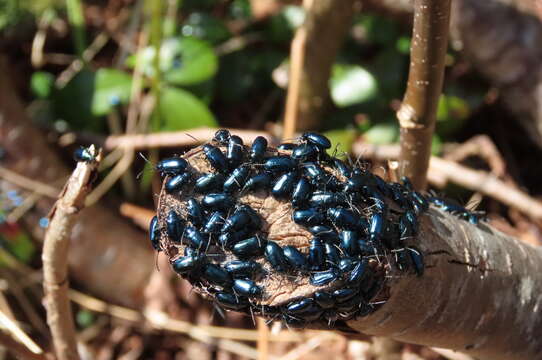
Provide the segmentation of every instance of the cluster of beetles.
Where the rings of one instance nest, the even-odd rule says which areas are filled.
[[[292,142],[269,148],[265,137],[257,137],[250,146],[245,146],[241,138],[222,128],[216,132],[212,141],[202,147],[203,156],[213,170],[207,173],[197,173],[184,158],[178,157],[164,159],[156,165],[156,170],[165,177],[163,191],[179,200],[183,207],[159,212],[150,223],[150,241],[156,251],[166,250],[173,245],[183,249],[171,255],[171,266],[176,272],[212,297],[222,308],[256,314],[285,321],[290,326],[300,326],[317,322],[327,325],[369,314],[379,306],[378,298],[385,282],[385,267],[404,273],[411,272],[421,276],[424,271],[424,258],[419,250],[406,243],[418,233],[420,215],[428,209],[430,203],[474,224],[478,223],[478,216],[462,207],[441,198],[428,196],[414,190],[407,177],[398,182],[388,182],[360,166],[352,166],[328,153],[332,143],[322,134],[306,132]],[[262,230],[265,219],[251,205],[239,201],[245,194],[263,192],[279,201],[291,203],[291,220],[312,234],[308,248],[300,249],[290,245],[284,247]],[[294,282],[304,277],[317,289],[310,297],[302,297],[277,306],[261,305],[267,296],[263,280],[275,273],[282,273]]]

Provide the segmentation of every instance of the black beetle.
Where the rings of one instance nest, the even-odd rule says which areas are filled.
[[[244,276],[242,277],[252,278],[256,276],[262,270],[261,265],[253,261],[234,260],[225,264],[224,267],[232,276],[237,277]]]
[[[263,255],[267,242],[267,240],[257,237],[259,236],[255,236],[250,238],[240,241],[233,246],[232,251],[234,254],[240,258],[247,258],[259,256]]]
[[[208,241],[196,228],[191,226],[187,226],[183,235],[183,240],[187,240],[189,246],[199,251],[204,250],[208,247]]]
[[[224,224],[225,222],[224,218],[225,214],[223,212],[219,211],[215,211],[209,217],[205,223],[203,227],[203,232],[208,233],[218,233]]]
[[[226,155],[227,160],[228,160],[230,168],[235,168],[240,165],[243,160],[244,152],[243,140],[238,136],[232,135],[229,140]]]
[[[272,188],[271,192],[273,196],[277,199],[284,200],[290,198],[292,195],[293,189],[297,179],[298,174],[297,171],[292,171],[287,173],[280,176],[275,183]]]
[[[314,299],[317,304],[321,307],[325,309],[333,308],[335,304],[335,300],[332,295],[326,292],[321,291],[317,291],[314,295]]]
[[[359,227],[360,222],[359,221],[359,216],[357,216],[351,211],[347,209],[341,208],[329,208],[326,213],[329,220],[336,226],[340,228],[350,229],[354,230]]]
[[[296,144],[292,143],[281,143],[277,148],[278,150],[285,151],[289,151],[293,150],[296,146]]]
[[[285,256],[284,257],[284,252],[282,248],[276,243],[272,241],[269,241],[266,246],[264,255],[267,260],[276,271],[281,272],[285,272],[288,268],[288,262]]]
[[[296,184],[293,190],[292,197],[292,205],[297,208],[300,207],[305,206],[310,195],[312,190],[311,185],[306,178],[302,177]]]
[[[211,193],[204,196],[202,200],[202,205],[208,208],[214,209],[227,210],[231,208],[234,204],[234,199],[229,195],[225,193]]]
[[[355,256],[359,255],[359,248],[358,243],[359,237],[356,231],[347,230],[343,230],[339,235],[340,239],[340,246],[348,256]]]
[[[183,219],[179,217],[179,216],[174,210],[170,210],[167,215],[165,220],[166,224],[166,230],[169,237],[171,241],[176,242],[180,242],[183,235],[183,231],[185,230],[185,223]]]
[[[286,310],[291,314],[297,314],[302,313],[308,310],[312,307],[316,305],[314,299],[310,298],[305,298],[291,302],[286,306]]]
[[[323,135],[317,133],[311,132],[306,132],[301,135],[301,139],[309,143],[311,143],[323,149],[327,149],[331,148],[331,143],[329,139]]]
[[[272,180],[272,175],[266,172],[262,172],[264,173],[257,174],[249,178],[246,182],[243,188],[243,191],[258,190],[268,190]]]
[[[284,255],[291,269],[299,271],[304,271],[308,269],[308,265],[306,257],[296,248],[292,246],[284,246],[283,251]]]
[[[309,255],[308,259],[311,270],[322,270],[325,264],[325,250],[324,246],[322,242],[318,237],[314,237],[311,241],[309,249]]]
[[[210,283],[216,285],[223,287],[227,287],[231,284],[233,280],[230,274],[225,270],[219,266],[214,264],[206,264],[201,275],[202,277]]]
[[[196,180],[194,187],[194,191],[198,193],[205,194],[214,191],[221,190],[225,181],[224,175],[219,173],[209,173],[201,176]]]
[[[310,226],[320,225],[325,219],[325,215],[317,210],[319,209],[311,208],[307,208],[309,209],[297,210],[293,212],[292,217],[293,221],[297,224],[309,227]]]
[[[177,157],[173,157],[171,158],[167,158],[159,162],[156,166],[156,170],[163,176],[167,175],[174,176],[179,174],[183,172],[188,167],[188,163],[185,159]]]
[[[172,263],[173,270],[179,274],[185,274],[193,272],[199,269],[204,263],[205,257],[198,255],[190,255],[175,259]]]
[[[254,162],[259,162],[262,160],[267,149],[268,142],[266,138],[261,136],[257,136],[254,140],[251,146],[250,153],[250,159]]]
[[[151,244],[155,251],[160,251],[162,250],[160,244],[160,230],[158,226],[158,217],[154,216],[151,221],[149,227],[149,235]]]
[[[224,292],[217,292],[215,296],[218,304],[227,309],[236,310],[240,310],[247,307],[249,304],[247,299],[241,298],[230,293]]]
[[[291,154],[292,158],[299,161],[303,161],[312,160],[317,158],[320,152],[320,148],[313,144],[309,143],[304,143],[306,144],[301,144],[296,146],[293,150]]]
[[[203,151],[207,160],[208,160],[211,166],[216,170],[220,172],[224,172],[228,170],[228,163],[227,159],[224,155],[220,149],[210,144],[205,144],[203,147]]]
[[[193,198],[189,198],[187,201],[186,205],[187,211],[187,216],[189,220],[194,226],[198,227],[202,225],[205,219],[204,218],[204,213],[202,208],[200,204],[197,200]]]
[[[189,184],[192,179],[192,177],[190,173],[186,172],[174,176],[167,181],[165,185],[165,191],[170,194],[180,191],[185,186]]]
[[[294,170],[297,166],[297,162],[290,157],[286,156],[274,156],[266,159],[263,164],[264,169],[269,172],[278,173],[286,172]]]
[[[217,143],[221,145],[225,145],[229,143],[228,142],[231,136],[230,132],[226,129],[220,129],[216,131],[212,140]]]
[[[335,244],[328,243],[326,242],[324,246],[325,246],[325,254],[327,263],[328,263],[332,266],[338,266],[338,265],[340,261],[340,254],[338,249]]]
[[[248,178],[250,174],[250,169],[246,166],[242,165],[234,169],[229,177],[225,181],[223,185],[224,192],[229,193],[233,193],[239,190],[245,186]]]
[[[310,281],[311,284],[317,286],[322,286],[339,279],[339,274],[335,268],[331,268],[331,269],[325,271],[317,272],[311,274]]]
[[[244,296],[255,297],[261,295],[262,291],[262,288],[254,283],[254,281],[246,279],[235,279],[233,283],[233,287],[232,288],[235,293],[239,295]]]

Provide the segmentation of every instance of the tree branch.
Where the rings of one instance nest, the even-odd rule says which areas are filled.
[[[77,350],[75,329],[68,294],[69,283],[68,278],[68,255],[70,234],[77,217],[78,212],[84,208],[84,203],[91,186],[96,170],[102,155],[97,153],[96,160],[88,162],[79,162],[76,168],[66,183],[65,187],[51,211],[50,221],[45,236],[42,256],[44,277],[43,282],[45,297],[45,305],[47,312],[47,321],[51,331],[57,359],[62,360],[80,359]],[[95,149],[92,145],[88,150],[94,155]]]
[[[359,0],[304,0],[303,4],[306,11],[305,23],[297,30],[291,46],[289,82],[284,122],[284,138],[293,138],[295,132],[320,127],[320,118],[328,103],[329,97],[329,89],[328,84],[332,65],[344,37],[350,25],[352,16],[361,5]]]
[[[410,68],[407,88],[403,102],[397,114],[401,129],[401,139],[400,173],[410,178],[414,186],[419,189],[424,189],[426,185],[426,177],[430,153],[432,135],[435,127],[437,106],[442,87],[444,72],[444,64],[447,47],[448,32],[450,15],[450,0],[414,0],[414,21],[411,50]]]

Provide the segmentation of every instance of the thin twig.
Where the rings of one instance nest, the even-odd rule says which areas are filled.
[[[259,317],[255,320],[257,321],[258,341],[257,339],[258,360],[269,360],[269,329],[266,323],[265,319]]]
[[[37,181],[31,179],[10,170],[0,165],[0,177],[11,183],[23,188],[33,191],[36,193],[52,198],[57,198],[60,190],[54,187],[44,183]]]
[[[130,219],[138,226],[144,230],[148,230],[149,224],[153,216],[156,214],[155,211],[129,203],[124,202],[120,206],[119,211],[121,215]]]
[[[43,264],[43,283],[45,295],[45,305],[47,312],[47,321],[51,330],[56,355],[59,360],[75,360],[79,359],[76,342],[75,331],[68,294],[69,283],[68,278],[68,266],[67,262],[69,245],[69,237],[78,213],[84,206],[86,196],[90,189],[90,184],[94,177],[97,166],[101,158],[101,154],[97,154],[96,161],[87,162],[79,162],[76,168],[66,183],[65,187],[51,212],[49,226],[45,235],[42,258]],[[89,151],[94,152],[94,146]]]
[[[185,147],[198,145],[210,140],[217,129],[209,128],[198,128],[184,131],[172,132],[165,132],[149,134],[119,135],[121,136],[108,136],[104,142],[104,149],[111,150],[117,148],[130,148],[136,150],[149,149],[167,147]],[[277,143],[268,133],[256,131],[232,129],[230,131],[241,137],[246,142],[251,142],[258,136],[263,136],[267,138],[270,143]]]
[[[0,332],[0,344],[5,347],[10,351],[11,351],[21,359],[36,360],[49,360],[44,354],[40,354],[34,353],[22,344],[15,340],[10,336],[1,331]]]
[[[493,198],[511,207],[519,210],[534,219],[542,220],[542,203],[536,200],[524,192],[507,184],[488,172],[471,169],[462,165],[438,157],[432,156],[430,159],[428,177],[429,182],[439,187],[443,187],[448,181],[459,185],[471,190],[480,192],[486,196]],[[400,149],[398,145],[375,145],[358,142],[353,145],[352,151],[354,155],[381,160],[397,159],[399,155]]]
[[[436,112],[444,76],[445,57],[447,48],[448,33],[450,14],[450,0],[414,0],[414,23],[411,50],[409,75],[407,89],[401,106],[397,114],[401,129],[401,157],[400,173],[409,177],[416,188],[424,189],[426,185],[426,179],[433,133],[436,120]]]
[[[246,341],[257,341],[258,337],[257,331],[237,328],[233,328],[203,325],[197,325],[181,320],[172,319],[165,313],[156,311],[150,312],[143,312],[116,305],[109,304],[103,301],[98,299],[74,290],[70,290],[69,295],[71,300],[88,309],[96,312],[105,313],[117,318],[136,323],[140,323],[144,321],[148,321],[150,325],[159,330],[167,330],[173,332],[182,333],[194,338],[199,334],[213,338]],[[270,334],[269,341],[278,342],[299,342],[305,340],[310,333],[300,333],[284,331],[277,334]]]
[[[12,320],[1,311],[0,312],[0,328],[4,328],[8,331],[33,354],[43,354],[43,350]]]

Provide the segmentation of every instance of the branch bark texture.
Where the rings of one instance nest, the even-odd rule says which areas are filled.
[[[100,205],[95,205],[85,210],[78,219],[71,236],[72,248],[69,259],[70,273],[75,281],[82,284],[94,294],[117,303],[136,307],[142,304],[144,287],[154,268],[150,245],[144,233],[137,230],[111,210]],[[32,125],[7,76],[1,76],[0,81],[0,142],[6,153],[1,163],[5,168],[31,179],[60,187],[68,177],[69,173],[57,154],[49,146],[43,134]],[[38,226],[39,219],[47,215],[53,204],[50,198],[40,198],[33,209],[24,216],[23,221],[38,239],[44,238],[44,230]],[[6,74],[10,73],[10,66],[0,57],[0,69]],[[2,180],[3,187],[25,191],[15,184]]]
[[[332,65],[345,35],[350,26],[353,14],[361,5],[360,0],[304,0],[304,6],[306,13],[305,23],[297,31],[291,45],[290,72],[286,104],[284,138],[292,138],[295,132],[320,127],[320,118],[329,102],[329,89],[328,84]]]
[[[101,157],[100,153],[94,162],[79,162],[60,195],[51,212],[50,220],[45,237],[42,256],[44,278],[43,282],[45,295],[45,305],[47,312],[47,321],[51,331],[57,359],[62,360],[79,359],[77,348],[75,328],[68,293],[69,284],[68,277],[68,264],[69,238],[78,213],[83,208],[86,197],[91,188],[91,184]],[[93,145],[90,150],[94,153]]]
[[[538,359],[542,351],[542,344],[539,334],[542,329],[541,302],[542,279],[539,275],[542,270],[542,249],[534,247],[507,236],[484,224],[476,226],[436,209],[432,209],[422,219],[420,233],[415,241],[416,245],[425,255],[426,272],[420,277],[399,276],[390,278],[390,296],[385,305],[367,317],[347,322],[352,329],[370,335],[388,336],[401,341],[459,350],[483,359]]]
[[[431,0],[414,0],[414,20],[409,73],[407,88],[403,102],[397,114],[401,129],[401,164],[400,170],[401,174],[409,177],[416,188],[423,189],[426,185],[426,176],[429,160],[432,135],[435,127],[437,106],[442,87],[444,72],[444,64],[447,46],[450,11],[450,0],[435,1]]]

